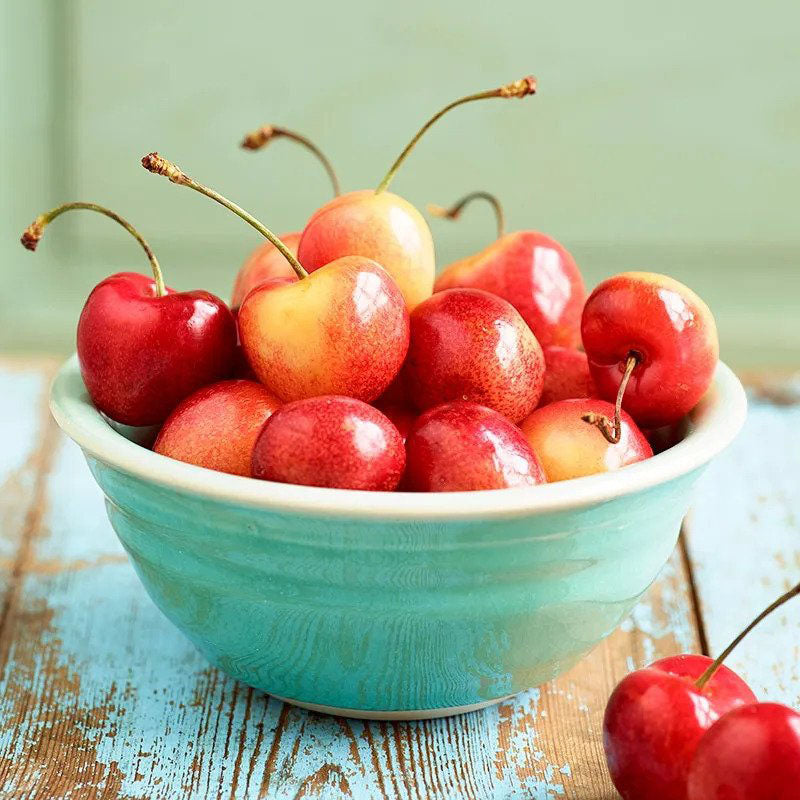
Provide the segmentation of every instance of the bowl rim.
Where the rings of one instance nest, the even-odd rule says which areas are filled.
[[[223,473],[171,459],[132,442],[115,429],[91,403],[81,377],[77,354],[73,354],[61,367],[50,384],[50,409],[59,427],[87,453],[99,461],[148,483],[227,503],[283,512],[358,518],[409,519],[461,519],[493,517],[521,517],[592,506],[648,489],[688,474],[703,466],[730,444],[744,424],[748,401],[741,383],[729,367],[719,361],[710,389],[690,415],[691,430],[681,442],[653,457],[616,471],[531,487],[461,492],[423,493],[347,490],[285,484]]]

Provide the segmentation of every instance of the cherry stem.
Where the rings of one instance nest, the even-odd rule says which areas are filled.
[[[630,352],[627,357],[625,369],[619,386],[615,404],[615,410],[613,422],[608,419],[604,414],[587,413],[582,416],[583,421],[596,426],[602,433],[608,442],[615,445],[621,440],[622,426],[621,414],[623,398],[631,375],[640,360],[639,355]]]
[[[59,206],[37,217],[22,234],[21,242],[26,249],[35,251],[48,224],[65,212],[73,210],[89,210],[102,214],[118,223],[136,239],[144,251],[150,263],[156,287],[157,296],[161,297],[167,293],[161,269],[157,259],[148,243],[134,227],[126,220],[114,212],[98,204],[81,202],[71,202]]]
[[[253,227],[273,244],[281,253],[291,265],[299,279],[308,278],[308,273],[297,259],[280,239],[253,216],[243,209],[215,191],[197,182],[183,173],[181,169],[155,152],[145,155],[141,160],[142,165],[150,172],[167,177],[171,182],[188,187],[214,200],[231,211]]]
[[[800,584],[798,584],[781,596],[760,613],[722,652],[696,681],[695,684],[698,689],[702,690],[730,654],[749,633],[754,628],[765,618],[778,608],[794,597],[800,594]]]
[[[428,204],[427,209],[429,213],[436,217],[454,220],[458,219],[464,207],[469,204],[472,200],[481,199],[488,201],[492,206],[495,212],[497,227],[497,238],[501,238],[505,232],[505,217],[502,205],[499,200],[494,194],[484,191],[476,191],[466,195],[449,208],[444,207],[436,204]]]
[[[270,124],[267,124],[246,135],[241,143],[242,148],[255,151],[261,149],[274,139],[282,137],[287,138],[300,144],[313,153],[322,164],[330,179],[335,196],[340,196],[341,190],[338,177],[330,161],[320,149],[308,138],[293,130]]]
[[[376,189],[376,194],[383,192],[387,189],[401,165],[420,139],[435,122],[452,109],[469,102],[492,98],[521,98],[535,93],[537,88],[537,80],[532,76],[527,76],[521,79],[497,88],[466,96],[452,102],[439,111],[423,125],[407,145],[389,169],[385,176]]]

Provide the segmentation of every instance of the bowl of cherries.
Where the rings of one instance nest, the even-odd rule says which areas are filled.
[[[140,242],[153,273],[117,272],[94,287],[79,318],[76,354],[63,365],[52,386],[51,409],[62,430],[79,444],[107,501],[108,517],[156,606],[217,666],[237,679],[301,706],[355,716],[385,718],[432,717],[485,706],[550,679],[568,668],[613,630],[656,576],[673,548],[697,478],[706,464],[732,441],[745,419],[746,401],[740,382],[720,360],[713,314],[692,290],[666,275],[628,271],[602,281],[588,296],[576,261],[558,241],[533,230],[505,233],[499,202],[482,191],[439,213],[455,218],[473,197],[488,198],[498,212],[499,236],[489,247],[436,273],[432,233],[421,213],[387,186],[438,112],[414,137],[376,189],[339,193],[312,215],[301,232],[277,236],[249,213],[154,152],[141,159],[145,169],[221,204],[266,238],[236,275],[231,305],[208,292],[169,289],[152,248],[122,216],[94,203],[69,203],[40,215],[22,235],[25,246],[34,250],[49,223],[68,210],[92,210],[115,220]],[[451,102],[444,111],[478,99],[526,97],[536,90],[533,78]],[[267,125],[244,141],[253,150],[282,134],[307,146],[329,164],[307,138]]]

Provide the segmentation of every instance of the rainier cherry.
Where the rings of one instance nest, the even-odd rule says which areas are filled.
[[[250,476],[253,447],[264,423],[281,404],[262,384],[247,380],[230,380],[213,384],[196,391],[177,406],[164,423],[153,446],[154,451],[178,460],[227,473]]]
[[[273,277],[284,277],[296,280],[296,274],[283,255],[269,240],[256,247],[241,268],[234,283],[231,307],[237,310],[247,293],[257,285]],[[277,138],[287,138],[300,144],[312,152],[321,162],[329,176],[335,197],[341,193],[338,178],[330,162],[321,150],[306,137],[294,131],[279,126],[265,125],[246,136],[241,144],[243,148],[254,151],[262,148]],[[301,232],[288,232],[279,237],[289,251],[296,256]]]
[[[409,317],[402,295],[388,273],[378,263],[359,256],[345,256],[326,265],[310,275],[277,237],[249,214],[214,191],[189,178],[178,168],[154,152],[142,159],[145,168],[214,199],[253,226],[279,250],[295,271],[299,281],[287,283],[285,279],[275,278],[259,285],[248,294],[239,310],[238,325],[242,348],[256,377],[284,402],[325,394],[341,394],[368,401],[380,395],[397,375],[407,351],[409,338]]]
[[[529,486],[545,482],[545,477],[540,463],[518,428],[497,412],[475,403],[454,402],[431,408],[420,416],[410,431],[406,442],[407,462],[402,488],[411,491],[435,492],[440,491],[464,491]]]
[[[767,615],[800,592],[799,584],[770,605],[713,661],[706,656],[688,655],[663,659],[646,668],[631,673],[621,681],[609,699],[604,718],[603,739],[610,776],[624,800],[686,800],[689,769],[699,743],[708,729],[715,730],[717,719],[728,720],[728,712],[739,715],[734,709],[756,703],[756,698],[744,681],[722,663],[743,638]],[[695,793],[689,800],[724,800],[782,798],[784,795]],[[704,756],[704,762],[713,765],[713,756]],[[692,766],[692,771],[704,774],[702,767]],[[705,785],[698,775],[698,790]],[[741,767],[746,770],[748,761],[742,761]],[[709,752],[720,752],[709,745]],[[756,762],[752,765],[757,769],[763,765]],[[746,725],[734,729],[744,732]]]
[[[521,423],[522,430],[543,465],[548,481],[553,482],[614,470],[653,456],[652,449],[644,435],[627,413],[622,412],[620,420],[620,437],[618,442],[612,443],[598,433],[595,427],[586,423],[586,416],[613,415],[615,408],[605,401],[592,398],[564,400],[540,407]]]
[[[408,394],[420,411],[443,403],[460,400],[476,403],[496,410],[513,422],[521,421],[537,404],[541,394],[545,367],[542,351],[536,338],[517,311],[508,302],[497,296],[477,289],[454,289],[437,293],[418,305],[411,315],[411,340],[404,372]]]
[[[21,241],[28,250],[35,250],[47,225],[64,212],[79,209],[95,211],[114,220],[127,230],[142,246],[150,262],[153,278],[130,272],[117,273],[103,280],[92,290],[81,313],[77,333],[77,351],[83,381],[94,405],[115,422],[133,426],[146,426],[161,423],[181,400],[200,387],[230,376],[235,360],[236,334],[233,316],[222,300],[206,291],[175,292],[165,286],[159,264],[149,245],[129,223],[113,212],[95,203],[67,203],[39,216],[25,231]]]
[[[506,299],[518,310],[543,347],[554,346],[576,347],[580,341],[580,321],[586,293],[581,274],[571,254],[558,242],[542,233],[529,230],[505,234],[503,211],[496,197],[486,192],[475,192],[466,196],[449,209],[429,205],[429,210],[436,215],[456,220],[465,205],[475,198],[487,199],[494,205],[498,221],[498,239],[481,251],[449,265],[436,279],[434,291],[460,287],[468,287],[486,290]]]
[[[318,210],[307,223],[299,243],[298,258],[311,272],[342,256],[359,255],[376,260],[391,274],[402,291],[409,308],[413,308],[432,293],[435,269],[433,240],[428,225],[415,207],[399,196],[386,191],[400,166],[422,136],[441,116],[460,105],[473,101],[491,98],[520,98],[535,92],[536,80],[530,76],[505,86],[464,97],[451,103],[426,122],[396,160],[376,189],[350,192],[336,198]]]
[[[627,272],[601,282],[587,300],[583,313],[581,327],[584,348],[587,354],[591,373],[600,396],[609,400],[621,397],[623,407],[643,428],[655,428],[678,421],[696,405],[710,385],[718,358],[718,339],[714,319],[706,304],[689,288],[667,276],[643,272]],[[607,420],[597,420],[602,431],[613,440],[618,427]]]
[[[256,478],[287,483],[346,489],[392,491],[402,478],[405,461],[405,452],[400,434],[388,419],[374,407],[353,398],[338,396],[321,396],[289,403],[274,413],[263,427],[255,445],[252,462],[252,475]]]

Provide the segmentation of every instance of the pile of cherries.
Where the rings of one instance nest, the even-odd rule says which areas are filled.
[[[664,275],[630,271],[601,282],[587,299],[581,273],[569,252],[553,238],[531,230],[504,233],[501,207],[491,195],[475,192],[449,210],[433,210],[454,219],[473,197],[484,197],[496,205],[500,230],[497,240],[480,252],[450,265],[436,279],[433,239],[425,219],[415,207],[386,188],[425,130],[446,112],[465,103],[492,98],[521,98],[535,93],[535,79],[527,77],[502,87],[460,98],[436,114],[417,133],[375,189],[341,193],[330,163],[307,138],[283,128],[265,125],[242,143],[253,150],[280,136],[292,138],[319,156],[331,176],[336,196],[313,214],[303,230],[278,237],[251,215],[154,152],[141,159],[145,169],[214,199],[260,232],[268,240],[253,253],[236,276],[231,307],[207,291],[174,291],[165,285],[157,259],[144,239],[127,221],[102,206],[72,202],[40,215],[22,236],[23,245],[34,250],[47,225],[66,210],[89,209],[111,217],[136,237],[150,260],[153,278],[130,272],[116,273],[95,286],[84,306],[76,333],[82,379],[95,406],[112,421],[131,426],[161,426],[153,448],[163,455],[208,468],[273,481],[347,489],[423,491],[458,491],[527,486],[612,470],[651,457],[655,442],[674,441],[686,416],[708,389],[718,357],[716,326],[707,305],[687,287]]]
[[[784,705],[759,701],[744,680],[722,662],[760,621],[800,592],[800,583],[775,601],[738,635],[716,660],[700,655],[682,655],[665,658],[624,677],[610,697],[604,719],[604,746],[610,775],[623,800],[794,800],[800,796],[800,714]]]

